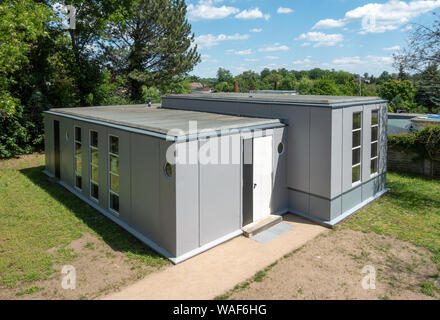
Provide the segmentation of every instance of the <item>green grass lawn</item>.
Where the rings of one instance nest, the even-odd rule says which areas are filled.
[[[409,241],[415,244],[429,249],[433,254],[433,261],[440,266],[440,180],[416,176],[388,173],[387,182],[387,187],[390,188],[390,192],[361,210],[336,228],[349,228],[364,232],[373,232],[392,236],[402,240]]]
[[[22,160],[0,160],[0,288],[12,288],[18,283],[24,283],[44,279],[55,272],[54,264],[62,265],[67,263],[75,257],[73,250],[65,247],[73,240],[80,238],[83,232],[88,232],[109,244],[112,248],[125,254],[130,260],[151,266],[158,267],[168,263],[166,259],[151,250],[128,233],[57,184],[50,183],[42,172],[44,168],[44,155],[33,155]],[[53,252],[52,248],[58,248]]]

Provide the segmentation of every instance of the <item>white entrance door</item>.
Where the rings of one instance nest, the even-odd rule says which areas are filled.
[[[272,136],[254,138],[253,153],[253,180],[254,184],[253,197],[253,221],[255,222],[263,219],[270,215],[271,211],[270,208],[270,204],[272,189]]]

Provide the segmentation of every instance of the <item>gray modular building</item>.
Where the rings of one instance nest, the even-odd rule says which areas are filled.
[[[51,109],[45,113],[46,174],[58,179],[59,183],[158,252],[177,263],[241,234],[243,227],[257,223],[272,215],[280,215],[290,212],[329,226],[337,223],[386,192],[387,102],[378,98],[364,97],[340,97],[256,94],[192,94],[162,97],[162,108],[151,108],[145,105]]]

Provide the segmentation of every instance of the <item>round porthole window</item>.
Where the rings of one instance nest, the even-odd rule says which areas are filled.
[[[171,178],[172,176],[172,166],[171,164],[167,162],[164,166],[163,171],[164,169],[164,174],[167,178]]]
[[[280,155],[284,153],[285,149],[283,142],[282,144],[281,142],[278,146],[278,154],[280,154]]]

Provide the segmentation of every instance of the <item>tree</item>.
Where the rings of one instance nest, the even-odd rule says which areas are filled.
[[[231,82],[233,81],[233,77],[231,72],[228,70],[223,68],[219,68],[217,72],[217,81],[218,83],[227,82]]]
[[[408,112],[417,107],[414,100],[416,91],[413,87],[410,81],[406,80],[404,81],[394,80],[390,80],[381,84],[379,88],[379,93],[381,97],[390,101],[390,105],[394,112],[399,110]]]
[[[324,78],[320,78],[314,82],[312,87],[311,90],[311,94],[320,95],[340,95],[341,93],[336,85],[335,81],[332,79]]]
[[[9,157],[18,154],[31,151],[32,149],[28,143],[30,139],[29,132],[29,128],[32,127],[32,123],[28,123],[23,117],[23,102],[20,96],[15,95],[16,91],[16,87],[20,85],[16,75],[22,69],[27,67],[30,62],[29,55],[36,43],[39,37],[46,37],[47,33],[44,27],[45,23],[50,20],[50,10],[43,5],[30,0],[10,0],[4,1],[0,4],[0,158]]]
[[[116,67],[118,71],[128,77],[128,87],[132,101],[138,101],[142,99],[142,87],[162,86],[172,81],[174,76],[182,76],[189,72],[200,60],[196,45],[192,46],[194,42],[194,36],[191,32],[191,26],[186,19],[187,8],[184,0],[132,0],[122,4],[115,13],[111,16],[101,45],[104,47],[112,65]]]
[[[417,93],[415,97],[416,101],[422,105],[427,108],[428,112],[432,113],[440,111],[440,72],[437,65],[434,64],[427,67],[419,76],[420,80],[416,81],[415,84],[417,89]]]
[[[404,69],[421,72],[431,65],[440,65],[440,17],[434,12],[435,20],[431,26],[418,25],[411,34],[408,43],[408,47],[404,49],[401,53],[394,55],[394,64],[397,69],[402,65]]]

